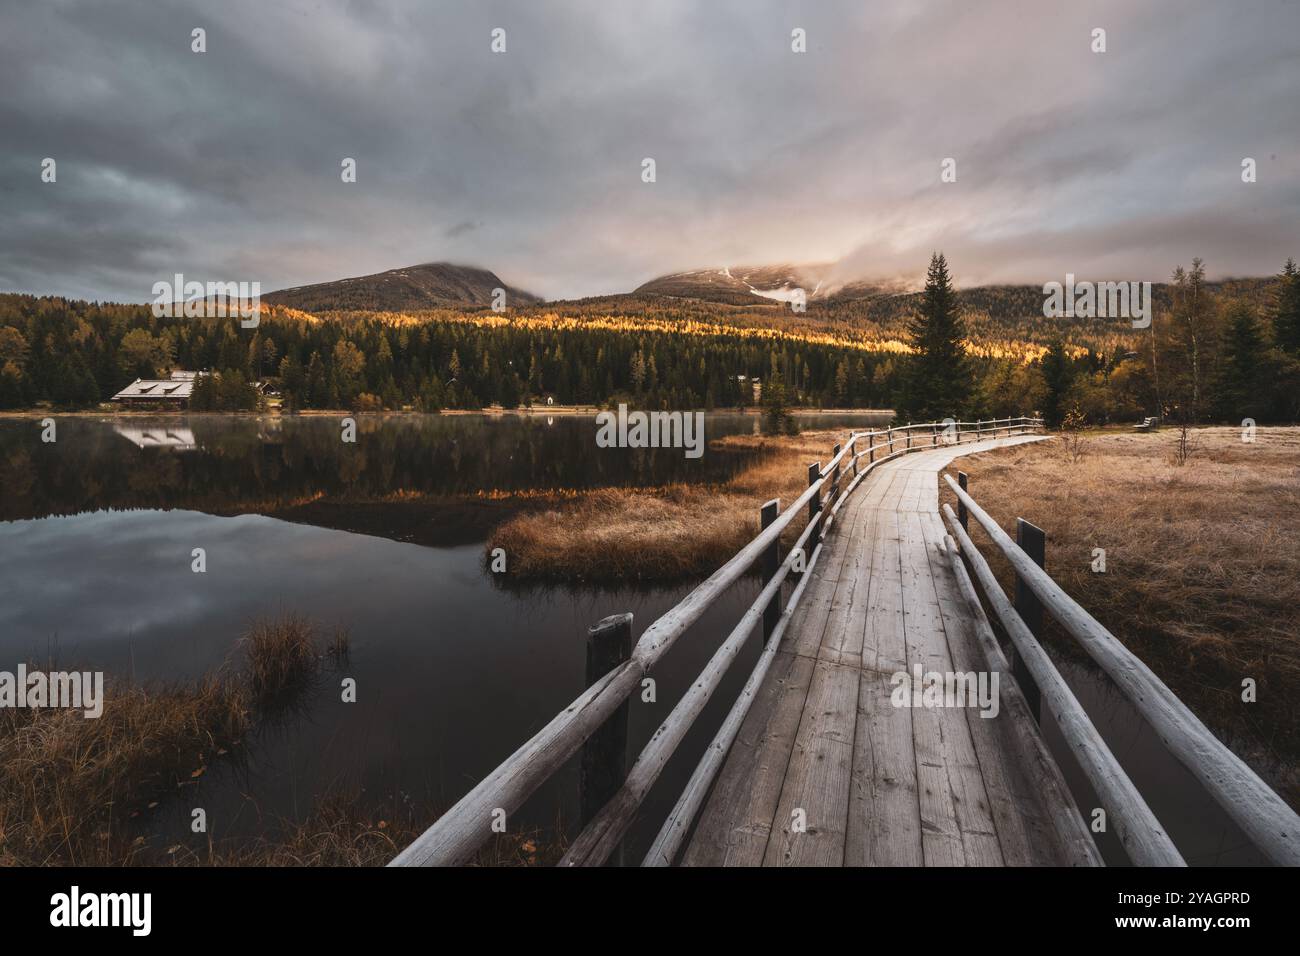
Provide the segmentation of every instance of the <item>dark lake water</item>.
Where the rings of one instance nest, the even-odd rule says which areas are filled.
[[[323,795],[338,794],[372,807],[448,807],[584,688],[585,628],[610,613],[632,611],[637,633],[688,593],[694,582],[666,588],[504,590],[483,565],[485,536],[519,492],[722,480],[747,464],[754,453],[709,451],[695,461],[672,449],[598,449],[590,416],[358,416],[357,443],[345,444],[335,417],[57,418],[57,442],[43,444],[38,420],[0,418],[0,670],[35,659],[147,681],[194,678],[224,665],[249,622],[284,611],[304,612],[326,629],[342,625],[351,635],[351,658],[342,671],[328,672],[296,709],[254,732],[239,764],[217,761],[186,797],[163,804],[146,824],[158,840],[202,844],[188,832],[189,808],[204,807],[212,839],[237,841],[304,818]],[[1255,863],[1261,859],[1102,676],[1068,660],[1061,670],[1190,863]],[[631,709],[631,755],[638,752],[757,593],[756,580],[738,582],[674,648],[656,670],[658,701]],[[653,790],[629,841],[629,860],[638,862],[758,656],[755,636]],[[577,772],[572,765],[546,785],[511,822],[513,826],[573,825],[577,816]],[[1083,807],[1095,805],[1049,718],[1044,729]],[[707,438],[757,431],[755,416],[708,415]],[[867,414],[801,417],[804,429],[864,427],[882,421]],[[341,676],[357,680],[357,703],[340,700]],[[191,572],[191,550],[206,549],[207,573]],[[1124,860],[1112,837],[1100,841],[1111,863]]]
[[[158,810],[156,826],[169,839],[186,840],[189,807],[204,806],[213,839],[238,839],[303,817],[323,793],[359,794],[379,807],[401,800],[420,807],[449,805],[583,690],[586,627],[612,612],[633,611],[638,633],[693,586],[592,591],[559,587],[514,592],[498,587],[482,562],[487,531],[504,515],[495,498],[522,491],[716,481],[746,465],[752,454],[709,450],[696,461],[673,449],[600,450],[590,416],[507,416],[359,416],[357,443],[342,443],[338,418],[204,416],[118,419],[58,418],[56,442],[42,444],[37,420],[0,420],[0,668],[35,659],[151,681],[197,677],[222,665],[250,621],[282,611],[302,611],[326,627],[344,626],[352,639],[347,675],[357,680],[357,703],[342,703],[337,673],[328,675],[297,711],[254,735],[237,770],[218,761],[185,800]],[[631,752],[638,752],[758,591],[747,579],[720,600],[657,667],[658,701],[631,709]],[[756,637],[652,793],[630,847],[647,846],[757,657]],[[576,770],[570,767],[535,797],[511,825],[547,825],[576,819]],[[756,416],[708,415],[707,438],[757,431]],[[874,425],[881,418],[865,415],[801,417],[804,429]],[[192,573],[191,550],[205,548],[207,572]],[[482,507],[466,506],[463,495],[488,496]]]

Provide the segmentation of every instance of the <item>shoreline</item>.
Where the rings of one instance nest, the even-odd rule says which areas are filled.
[[[446,409],[436,412],[424,412],[411,409],[372,411],[355,411],[347,409],[313,409],[285,412],[277,408],[248,411],[191,411],[183,409],[150,409],[64,410],[40,409],[0,410],[0,419],[82,418],[113,419],[180,418],[195,417],[260,419],[264,418],[329,417],[343,416],[372,418],[391,417],[473,416],[492,417],[520,416],[524,417],[594,415],[610,409],[604,406],[588,405],[556,406],[508,409],[497,406],[483,409]],[[833,415],[894,416],[893,409],[807,408],[787,409],[787,414],[796,418]],[[739,408],[685,409],[681,411],[761,417],[767,413],[760,407]]]

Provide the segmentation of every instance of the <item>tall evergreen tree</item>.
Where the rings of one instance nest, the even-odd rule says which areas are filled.
[[[1274,340],[1276,347],[1290,355],[1300,357],[1300,272],[1293,258],[1288,259],[1280,276],[1273,314]]]
[[[900,417],[916,421],[938,420],[947,417],[959,418],[970,409],[974,387],[974,376],[965,348],[965,324],[959,312],[946,261],[942,253],[934,253],[928,269],[926,284],[919,313],[909,321],[907,328],[915,352],[910,358],[902,399],[898,410]]]
[[[1234,422],[1246,418],[1258,419],[1267,415],[1269,411],[1267,388],[1268,370],[1268,355],[1267,344],[1256,321],[1252,308],[1244,302],[1233,302],[1227,310],[1223,347],[1223,354],[1218,385],[1218,411],[1226,419]]]
[[[1073,378],[1073,366],[1062,342],[1058,340],[1050,345],[1041,362],[1041,369],[1046,386],[1043,411],[1044,422],[1049,427],[1055,428],[1060,426],[1066,411],[1066,395]]]

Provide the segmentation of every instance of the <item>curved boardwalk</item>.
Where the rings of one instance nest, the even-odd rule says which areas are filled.
[[[938,510],[938,474],[954,457],[1040,439],[1023,436],[918,452],[883,465],[863,481],[842,507],[775,659],[696,825],[681,862],[687,865],[1016,865],[1089,863],[1097,859],[1081,830],[1071,799],[1009,673],[1000,675],[1001,712],[991,720],[963,707],[903,708],[891,706],[892,675],[920,663],[926,672],[986,672],[990,670],[974,634],[981,622],[960,591],[943,544],[944,528]],[[798,829],[801,809],[807,829]]]

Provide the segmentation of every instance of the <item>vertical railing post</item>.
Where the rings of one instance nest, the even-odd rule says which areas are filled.
[[[781,615],[781,594],[779,589],[769,602],[763,613],[763,641],[764,647],[776,627]],[[762,564],[763,586],[768,584],[776,574],[780,566],[779,535],[764,552]],[[778,517],[780,510],[780,499],[772,499],[762,506],[760,512],[760,524],[763,529],[769,527]]]
[[[887,430],[888,450],[888,454],[893,454],[893,443],[892,426],[888,426]]]
[[[621,787],[626,777],[629,701],[625,700],[587,740],[581,749],[579,781],[580,826],[584,828]],[[631,657],[633,614],[624,613],[606,617],[588,629],[586,664],[586,684],[590,686]],[[623,865],[623,849],[621,844],[609,859],[613,865]]]
[[[875,432],[873,431],[869,438],[869,464],[874,462],[874,438]]]
[[[937,447],[938,426],[937,422],[932,425],[932,446]]]
[[[837,461],[833,477],[831,483],[830,491],[827,501],[833,504],[838,496],[840,482],[842,462]],[[833,459],[838,458],[841,450],[841,444],[837,443],[833,447]]]
[[[1015,579],[1014,604],[1016,612],[1036,638],[1041,640],[1044,620],[1043,607],[1024,580],[1017,574]],[[1017,545],[1041,568],[1045,568],[1045,532],[1022,518],[1017,518]],[[1016,653],[1013,672],[1036,719],[1041,722],[1041,693],[1024,663],[1021,655]]]
[[[968,518],[968,513],[964,502],[959,497],[957,511],[958,515],[958,519],[963,529],[969,531]],[[960,488],[965,492],[968,487],[968,476],[964,471],[958,471],[958,483]]]
[[[820,490],[809,500],[809,524],[816,520],[821,509],[821,494]],[[820,475],[820,462],[809,463],[808,470],[808,482],[809,486],[813,485],[818,479]],[[809,540],[809,553],[822,538],[822,528],[820,524]]]
[[[910,420],[907,428],[906,445],[906,449],[910,450],[912,446],[912,432]]]

